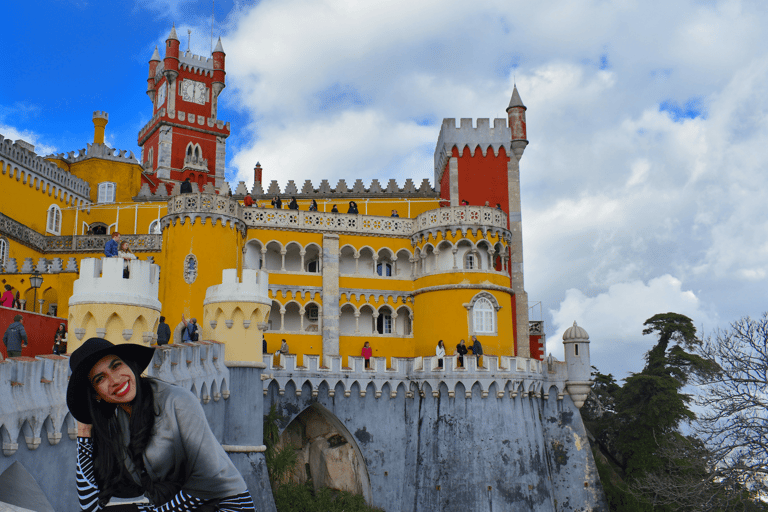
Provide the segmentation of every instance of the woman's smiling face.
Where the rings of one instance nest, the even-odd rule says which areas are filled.
[[[93,367],[89,373],[89,379],[96,392],[101,399],[109,403],[120,404],[128,404],[134,400],[136,396],[136,378],[130,367],[121,359],[115,355],[107,355],[99,360]]]

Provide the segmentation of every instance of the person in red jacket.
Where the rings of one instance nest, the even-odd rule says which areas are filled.
[[[12,308],[14,300],[14,296],[12,291],[12,287],[6,283],[5,287],[5,291],[0,299],[0,303],[3,307]]]
[[[372,356],[372,349],[368,341],[366,341],[362,349],[362,354],[361,354],[365,361],[365,367],[366,369],[370,369],[370,359]]]

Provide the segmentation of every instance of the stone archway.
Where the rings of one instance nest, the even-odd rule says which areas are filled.
[[[315,490],[324,487],[363,496],[367,503],[371,502],[370,480],[364,458],[354,438],[334,414],[318,403],[314,403],[293,419],[281,433],[277,446],[278,450],[285,446],[293,446],[297,453],[297,463],[290,477],[290,481],[297,484],[304,484],[311,478]]]

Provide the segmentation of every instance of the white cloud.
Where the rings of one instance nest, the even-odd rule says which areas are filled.
[[[20,139],[35,146],[35,153],[42,156],[46,156],[57,152],[56,147],[40,142],[40,136],[34,132],[29,130],[20,130],[14,127],[0,123],[0,133],[5,139],[15,141]]]
[[[562,335],[575,321],[589,333],[592,364],[604,373],[612,373],[621,379],[630,371],[641,371],[643,364],[643,355],[652,347],[656,340],[642,337],[643,322],[657,313],[675,312],[690,317],[696,326],[705,323],[711,325],[712,315],[702,310],[702,303],[692,291],[683,289],[681,281],[670,275],[664,275],[645,282],[639,281],[622,282],[609,286],[607,291],[591,297],[575,289],[568,290],[564,300],[556,310],[550,310],[555,326],[555,335],[549,337],[546,349],[562,361]]]

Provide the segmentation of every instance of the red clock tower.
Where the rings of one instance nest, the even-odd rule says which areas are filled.
[[[153,192],[162,184],[173,185],[189,177],[191,182],[196,183],[201,191],[208,182],[218,189],[224,182],[226,139],[230,133],[230,125],[217,119],[217,98],[225,86],[225,57],[220,38],[209,59],[188,52],[180,53],[180,42],[173,27],[166,41],[165,58],[161,61],[157,47],[150,60],[147,93],[153,104],[153,117],[138,133],[138,144],[142,149],[142,181],[148,183]]]

